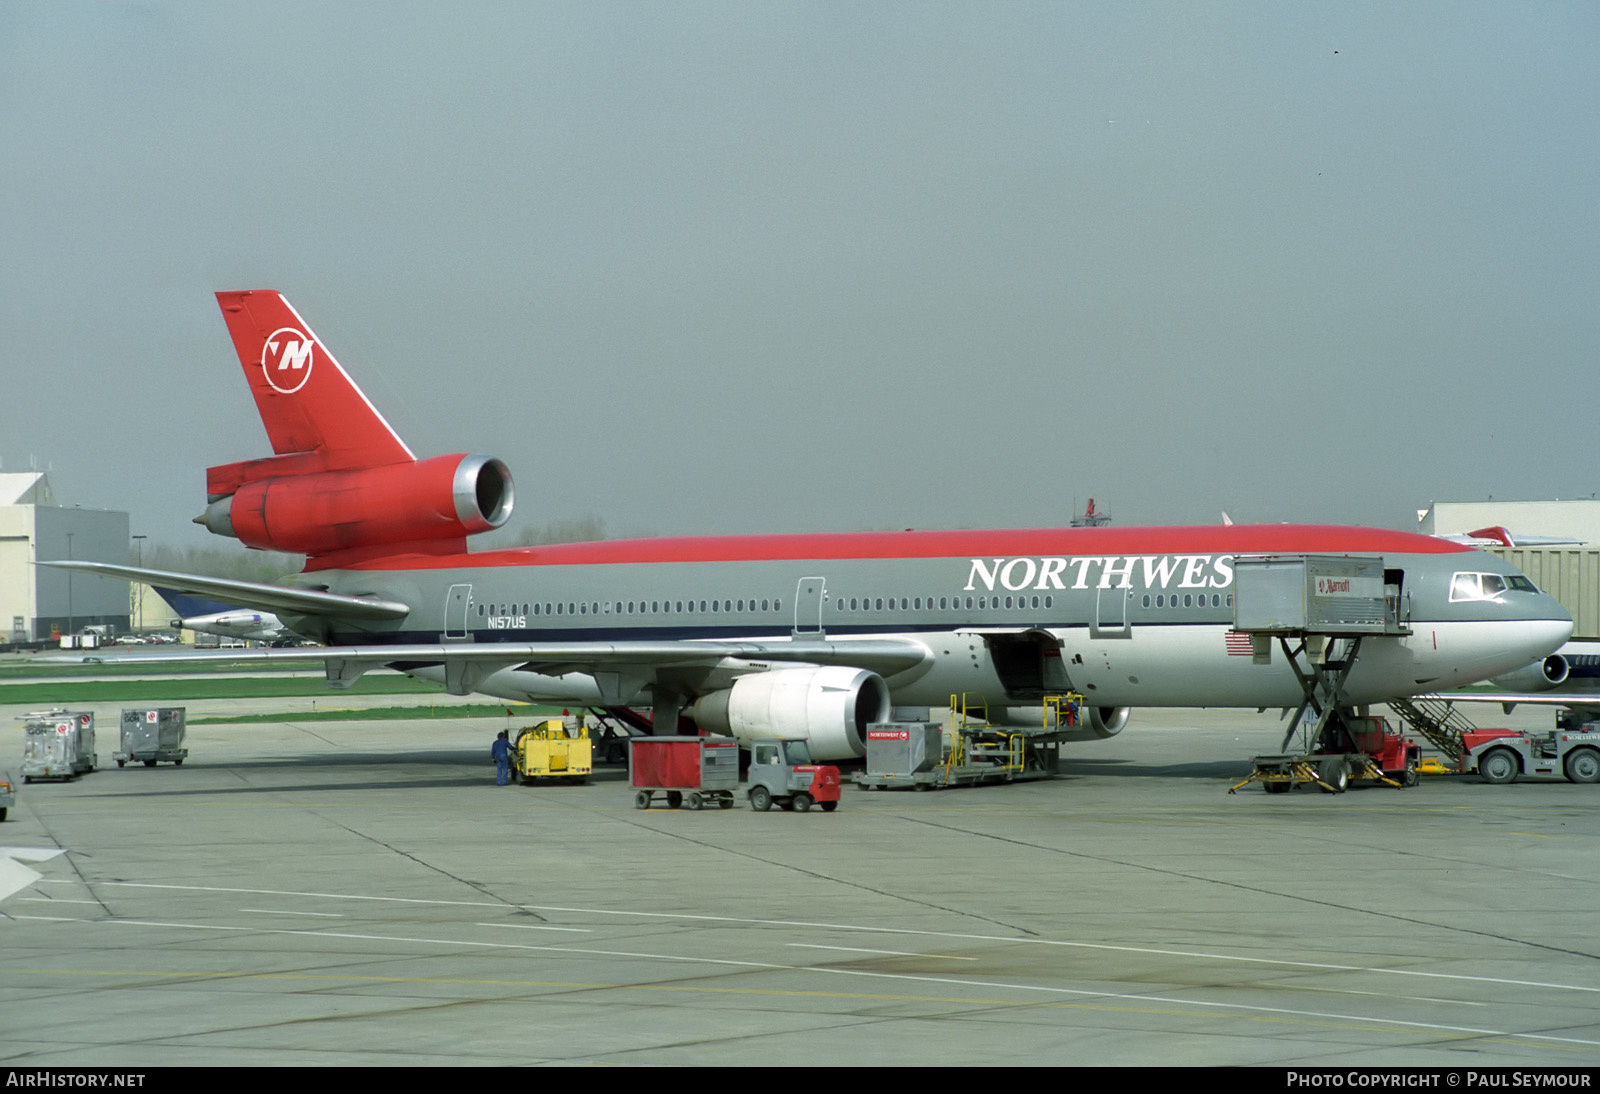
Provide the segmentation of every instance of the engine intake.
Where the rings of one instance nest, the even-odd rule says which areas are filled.
[[[807,740],[812,757],[819,761],[850,759],[863,756],[866,725],[888,719],[891,707],[888,687],[880,676],[869,671],[842,666],[774,670],[741,677],[730,687],[701,697],[688,710],[701,728],[734,736],[745,742],[756,739],[801,737]]]
[[[1037,706],[1020,707],[1011,706],[994,708],[987,714],[992,722],[1009,726],[1033,728],[1059,734],[1060,740],[1073,742],[1108,739],[1117,735],[1126,727],[1131,708],[1085,706],[1080,712],[1080,720],[1076,726],[1059,726],[1053,712],[1046,727],[1044,708]]]
[[[1565,657],[1558,653],[1549,655],[1541,660],[1510,674],[1492,679],[1490,682],[1496,686],[1512,691],[1538,692],[1552,689],[1566,682],[1571,668]]]
[[[213,500],[197,522],[216,534],[234,537],[251,547],[312,556],[365,547],[456,539],[502,526],[513,512],[514,490],[509,470],[500,460],[486,456],[459,454],[382,467],[268,476],[243,483],[233,493]]]

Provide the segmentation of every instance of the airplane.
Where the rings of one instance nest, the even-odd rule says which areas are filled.
[[[1458,702],[1499,704],[1508,715],[1520,704],[1564,708],[1575,712],[1585,721],[1600,718],[1600,640],[1580,639],[1568,642],[1549,655],[1513,672],[1491,678],[1486,682],[1493,688],[1474,688],[1442,694],[1426,694],[1420,697],[1453,704]]]
[[[1473,547],[1517,547],[1576,546],[1586,544],[1585,540],[1570,537],[1515,534],[1503,526],[1492,526],[1465,533],[1437,533],[1438,538]]]
[[[818,761],[861,756],[867,724],[889,718],[892,708],[943,707],[956,695],[979,696],[992,721],[1039,726],[1044,697],[1070,690],[1086,696],[1084,724],[1061,732],[1068,741],[1113,738],[1136,706],[1295,707],[1304,696],[1294,669],[1280,658],[1259,665],[1233,623],[1234,560],[1242,556],[1305,554],[1380,556],[1408,621],[1408,634],[1368,639],[1344,684],[1343,701],[1355,705],[1455,687],[1528,666],[1558,649],[1573,629],[1569,615],[1512,566],[1478,550],[1412,532],[1289,524],[761,535],[620,540],[467,552],[468,536],[504,525],[515,503],[511,473],[499,459],[467,453],[418,459],[280,292],[254,289],[216,295],[274,455],[207,469],[207,508],[195,522],[249,546],[307,555],[305,569],[283,586],[78,561],[52,565],[149,582],[276,613],[290,629],[326,648],[245,651],[266,661],[323,662],[330,685],[344,687],[380,665],[441,683],[452,693],[606,708],[652,708],[654,727],[674,733],[682,720],[742,740],[803,736]]]
[[[181,617],[170,622],[173,629],[186,629],[194,632],[268,643],[299,640],[273,613],[231,606],[221,602],[197,598],[167,587],[155,587],[156,593]]]

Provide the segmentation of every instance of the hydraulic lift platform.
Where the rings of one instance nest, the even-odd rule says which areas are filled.
[[[1396,787],[1415,785],[1420,749],[1381,718],[1368,716],[1345,701],[1345,684],[1356,665],[1364,639],[1409,636],[1409,609],[1402,592],[1403,572],[1385,569],[1380,556],[1270,555],[1235,559],[1234,630],[1250,636],[1254,664],[1270,664],[1275,643],[1300,684],[1302,693],[1279,754],[1252,757],[1252,773],[1228,792],[1257,781],[1269,792],[1283,792],[1300,785],[1315,785],[1329,793],[1341,793],[1353,777],[1371,779]],[[1299,751],[1289,750],[1297,733],[1304,734]]]
[[[1076,725],[1084,700],[1080,694],[1065,693],[1044,698],[1041,731],[1035,732],[998,728],[985,721],[987,706],[965,694],[951,696],[951,747],[944,748],[942,727],[936,722],[878,722],[868,726],[865,770],[853,774],[853,782],[865,789],[903,789],[924,790],[1052,777],[1056,770],[1061,729]],[[978,709],[985,710],[985,717],[977,716]]]

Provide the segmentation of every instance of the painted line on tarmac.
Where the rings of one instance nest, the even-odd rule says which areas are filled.
[[[974,957],[862,948],[799,943],[787,943],[789,947],[821,950],[878,955],[911,957],[961,961],[975,961],[979,959]]]
[[[199,892],[218,892],[440,906],[477,907],[600,916],[619,916],[740,925],[802,927],[858,932],[947,938],[981,942],[1048,946],[1158,956],[1184,957],[1244,964],[1403,976],[1600,994],[1599,986],[1300,960],[1280,959],[1201,951],[1036,938],[911,929],[843,923],[765,919],[725,916],[507,903],[491,901],[465,901],[333,893],[108,881],[87,882],[91,885]],[[86,884],[79,881],[60,880],[57,884]],[[1427,960],[1426,955],[1417,955],[1416,960]]]
[[[111,919],[79,919],[78,923],[290,935],[299,937],[476,948],[526,950],[558,955],[578,955],[668,961],[923,983],[966,988],[984,988],[1050,996],[1068,996],[1126,1004],[1139,1003],[1186,1007],[1198,1010],[1233,1012],[1236,1017],[1288,1018],[1352,1023],[1389,1030],[1409,1029],[1470,1036],[1489,1037],[1600,1048],[1600,1040],[1596,1040],[1361,1015],[1116,992],[1008,982],[810,966],[681,955],[554,946],[310,930],[274,929],[177,922]],[[59,917],[14,917],[20,919],[46,919],[62,921]],[[999,1000],[1002,1005],[1016,1005],[1016,1000]],[[615,985],[624,988],[650,985]]]

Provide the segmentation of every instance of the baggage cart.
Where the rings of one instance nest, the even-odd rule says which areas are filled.
[[[22,773],[25,784],[38,779],[55,779],[68,780],[93,770],[98,760],[94,752],[94,715],[89,711],[51,710],[28,713],[22,717],[25,739]]]
[[[130,761],[138,761],[152,768],[159,762],[169,762],[180,766],[189,753],[184,744],[186,733],[186,708],[179,707],[161,708],[124,708],[122,712],[120,749],[112,754],[120,768]]]
[[[737,740],[725,737],[672,736],[641,736],[629,740],[629,775],[636,808],[648,809],[659,794],[672,809],[687,804],[692,811],[713,802],[721,809],[731,809],[739,783],[739,752]]]

